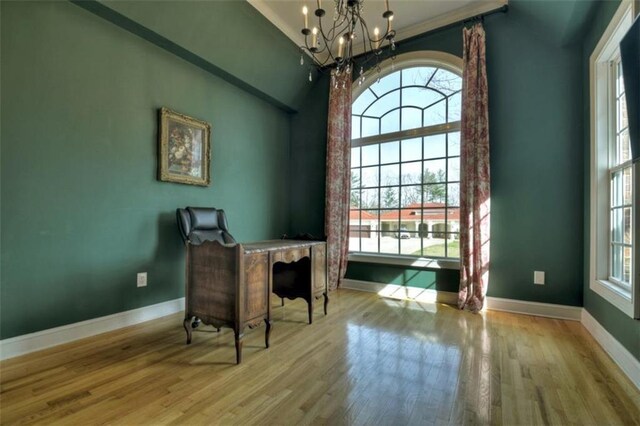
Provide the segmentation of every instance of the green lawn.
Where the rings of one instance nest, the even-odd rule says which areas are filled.
[[[420,250],[418,250],[413,253],[414,255],[430,257],[434,256],[439,257],[445,257],[445,245],[443,242],[442,244],[438,244],[427,247],[424,248],[422,255]],[[448,250],[447,257],[459,258],[459,251],[459,240],[448,241]]]

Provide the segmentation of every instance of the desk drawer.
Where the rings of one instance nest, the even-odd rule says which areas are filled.
[[[300,248],[298,249],[292,249],[284,251],[279,251],[273,254],[273,263],[278,262],[289,263],[296,262],[305,257],[309,257],[310,253],[309,248]]]

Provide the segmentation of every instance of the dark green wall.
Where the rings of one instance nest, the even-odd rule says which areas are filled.
[[[215,65],[225,72],[253,87],[285,105],[295,110],[305,97],[308,88],[306,68],[299,67],[300,49],[245,0],[208,1],[142,1],[100,0],[101,3],[175,43],[179,46],[185,47],[192,53]]]
[[[600,4],[591,26],[584,38],[583,47],[583,85],[584,101],[582,110],[584,126],[584,191],[585,195],[584,204],[584,278],[584,307],[599,323],[640,361],[640,321],[634,320],[626,315],[590,289],[589,277],[590,261],[590,151],[590,113],[589,58],[619,5],[620,1],[607,1]]]
[[[1,339],[175,299],[183,295],[184,256],[175,223],[175,208],[188,205],[218,206],[226,209],[234,236],[241,241],[273,238],[289,230],[289,198],[287,194],[290,116],[275,107],[69,2],[0,2],[1,10],[1,253]],[[164,106],[212,123],[212,185],[206,188],[156,181],[157,109]],[[148,288],[136,288],[136,272],[148,271]],[[243,55],[244,67],[253,67],[251,57]],[[242,14],[228,14],[227,20],[242,19]],[[276,69],[264,71],[277,79]],[[292,52],[290,61],[295,65],[297,58]]]
[[[547,2],[512,1],[508,14],[491,16],[485,20],[487,39],[487,67],[489,83],[492,195],[492,223],[490,296],[580,306],[582,302],[583,192],[583,173],[582,80],[582,52],[579,46],[565,44],[565,30],[551,36],[539,28],[540,16],[531,12],[545,7]],[[462,48],[461,27],[421,36],[407,42],[399,42],[399,53],[420,50],[441,50],[460,56]],[[347,278],[385,282],[398,269],[383,265],[360,265],[350,263]],[[294,192],[292,204],[322,206],[323,188],[316,177],[296,184],[304,190]],[[325,154],[313,144],[325,142],[323,138],[305,140],[293,129],[292,158],[308,158],[312,153]],[[545,270],[547,284],[542,286],[533,285],[533,270]],[[455,290],[459,277],[454,271],[442,285],[445,289]],[[311,229],[322,229],[322,217],[314,218],[314,223],[309,223],[309,218],[299,221]],[[329,89],[317,85],[315,91],[321,92]],[[326,114],[318,119],[326,124]]]

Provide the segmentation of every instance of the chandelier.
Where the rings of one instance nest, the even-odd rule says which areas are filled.
[[[382,14],[382,18],[386,21],[386,29],[382,35],[378,27],[373,28],[371,32],[362,14],[366,0],[334,0],[334,20],[327,25],[327,19],[323,22],[326,12],[322,7],[322,0],[317,0],[317,8],[314,13],[317,18],[317,24],[310,28],[309,23],[309,11],[307,6],[303,6],[304,27],[301,32],[305,37],[305,44],[301,48],[302,52],[300,64],[304,66],[304,52],[308,52],[317,68],[322,68],[334,62],[337,76],[343,73],[350,73],[355,63],[353,56],[359,56],[360,69],[357,83],[362,84],[365,78],[364,71],[365,67],[380,70],[379,66],[382,56],[392,55],[396,48],[395,41],[396,32],[392,28],[394,13],[389,8],[389,1],[385,0],[385,10]],[[309,81],[313,81],[311,69],[309,75]],[[354,46],[359,54],[354,55]],[[386,55],[382,54],[386,49]]]

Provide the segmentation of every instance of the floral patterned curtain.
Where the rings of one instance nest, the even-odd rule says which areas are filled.
[[[460,237],[461,257],[461,272],[458,300],[459,309],[469,308],[472,312],[479,312],[483,307],[488,285],[490,254],[490,185],[489,152],[488,91],[485,58],[485,33],[481,22],[463,30],[463,74],[461,136],[461,189],[460,194],[461,233]]]
[[[343,73],[338,76],[333,73],[331,78],[329,98],[327,141],[326,174],[325,231],[327,238],[327,254],[329,289],[336,289],[345,275],[348,257],[348,247],[350,195],[350,151],[351,129],[351,73]]]

